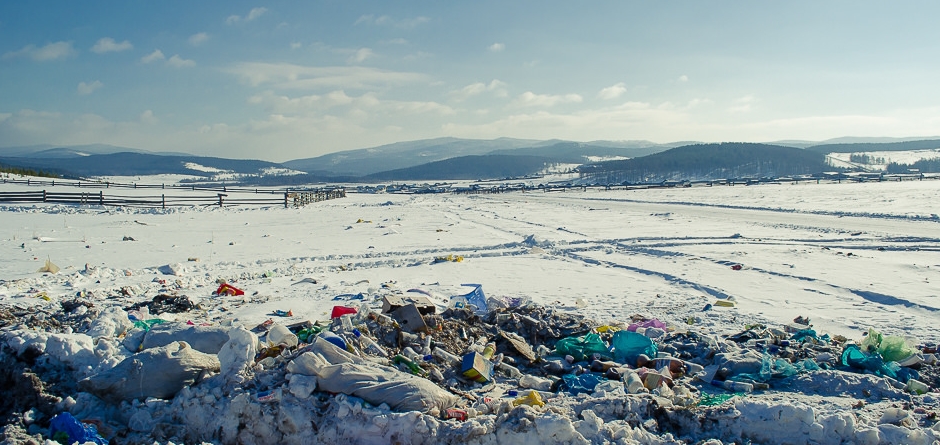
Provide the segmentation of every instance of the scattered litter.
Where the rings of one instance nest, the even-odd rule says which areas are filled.
[[[51,419],[49,427],[49,435],[54,441],[71,444],[77,442],[83,444],[90,442],[97,445],[107,445],[109,442],[99,434],[95,425],[83,423],[66,411],[57,415]]]
[[[227,283],[222,283],[214,293],[220,296],[224,295],[227,296],[240,296],[246,293],[242,290],[237,288]]]
[[[53,264],[49,258],[45,262],[44,266],[40,268],[37,272],[40,273],[46,273],[57,274],[60,270],[59,266]]]

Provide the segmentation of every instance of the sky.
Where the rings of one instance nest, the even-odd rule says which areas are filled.
[[[935,17],[940,16],[940,3],[923,0],[898,3],[837,1],[747,2],[693,2],[597,1],[589,6],[557,1],[471,2],[294,1],[90,2],[0,2],[0,147],[42,144],[71,145],[101,143],[151,150],[278,162],[403,141],[442,137],[591,140],[730,141],[823,140],[842,136],[907,137],[935,135],[940,127],[940,45],[936,44]]]

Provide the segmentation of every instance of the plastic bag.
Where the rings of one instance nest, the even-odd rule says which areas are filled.
[[[586,359],[592,354],[596,353],[606,355],[608,352],[608,347],[598,334],[590,333],[582,337],[569,337],[559,340],[556,344],[555,348],[558,354],[563,355],[571,355],[577,361],[581,361]],[[640,335],[641,337],[646,338],[645,336]]]
[[[878,349],[878,350],[886,361],[894,361],[899,362],[913,355],[917,352],[916,348],[911,345],[905,338],[898,336],[884,336]]]
[[[881,355],[876,352],[871,354],[867,354],[860,349],[857,345],[847,345],[845,348],[841,357],[841,363],[845,366],[870,371],[878,375],[891,377],[897,379],[898,375],[897,372],[901,367],[895,362],[885,363]]]
[[[466,300],[467,304],[474,306],[474,312],[478,314],[484,314],[488,312],[488,308],[486,296],[484,295],[481,284],[461,284],[464,286],[474,287],[474,290],[467,294],[462,295]]]
[[[564,386],[573,396],[581,393],[593,393],[597,385],[602,381],[607,380],[597,374],[587,372],[579,375],[569,374],[562,376]]]
[[[611,343],[610,352],[612,352],[615,360],[628,364],[635,365],[640,354],[644,354],[648,357],[656,357],[657,352],[657,348],[651,339],[644,335],[628,331],[617,331],[613,336]]]
[[[68,412],[63,412],[52,418],[50,422],[49,436],[54,440],[66,439],[66,443],[71,444],[77,442],[83,444],[90,442],[99,445],[107,445],[108,441],[98,434],[97,428],[93,425],[85,424],[78,420]]]
[[[860,349],[865,352],[871,353],[876,352],[887,362],[896,361],[901,361],[917,353],[917,349],[905,338],[898,336],[885,336],[875,330],[870,328],[867,335],[862,341],[860,345]]]
[[[637,328],[656,328],[665,330],[667,327],[667,325],[661,321],[657,319],[650,319],[642,322],[634,323],[628,326],[627,330],[633,332],[637,331]]]
[[[806,339],[818,340],[818,337],[816,331],[812,329],[804,329],[796,332],[790,337],[790,341],[798,341],[802,342],[807,340]]]
[[[744,379],[759,382],[767,382],[773,378],[785,378],[811,371],[819,370],[821,369],[817,363],[809,358],[799,362],[791,363],[785,359],[780,358],[776,358],[765,353],[762,358],[762,363],[761,368],[757,373],[741,374],[735,376],[729,377],[729,380],[739,380]]]

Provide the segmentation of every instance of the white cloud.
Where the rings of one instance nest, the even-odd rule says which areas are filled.
[[[459,90],[453,91],[449,94],[457,101],[462,101],[474,96],[482,94],[486,92],[493,92],[498,97],[504,97],[509,96],[505,88],[506,83],[496,79],[487,84],[479,82],[468,85]]]
[[[492,52],[500,52],[504,50],[506,46],[502,43],[494,43],[488,47],[488,50]]]
[[[132,49],[133,45],[128,40],[118,43],[113,39],[109,37],[105,37],[98,40],[96,44],[91,49],[91,51],[100,54],[110,52],[118,52]]]
[[[200,45],[204,43],[209,39],[209,35],[205,32],[201,32],[191,35],[188,40],[191,45],[196,46]]]
[[[681,75],[678,79],[679,82],[688,82],[689,80],[688,76],[686,75]]]
[[[583,100],[581,96],[577,94],[557,95],[542,95],[529,92],[525,92],[519,96],[513,101],[513,105],[523,107],[551,107],[558,104],[567,103],[579,103]]]
[[[395,24],[396,27],[408,29],[416,27],[421,24],[429,22],[431,20],[427,17],[420,16],[415,18],[405,19],[401,20]]]
[[[292,50],[301,48],[302,47],[302,43],[300,42],[291,42],[290,47]]]
[[[601,89],[597,95],[597,97],[604,100],[608,100],[617,98],[623,95],[627,90],[624,83],[620,82],[612,86]]]
[[[323,95],[311,95],[296,97],[281,95],[268,91],[252,96],[248,100],[249,104],[262,106],[269,113],[288,118],[316,117],[330,114],[356,120],[367,119],[371,117],[381,117],[387,119],[396,119],[404,115],[429,114],[443,116],[457,113],[451,107],[432,101],[403,101],[382,99],[374,93],[365,93],[359,96],[350,96],[343,90],[335,90]]]
[[[412,61],[416,60],[429,58],[433,56],[433,54],[426,52],[422,51],[418,51],[418,52],[407,55],[403,57],[403,60],[408,61]]]
[[[354,25],[366,24],[367,25],[384,25],[391,26],[402,29],[412,29],[422,24],[430,21],[430,18],[422,16],[397,20],[385,15],[376,17],[375,15],[371,14],[361,15],[354,23]]]
[[[73,56],[77,53],[73,46],[72,42],[61,41],[48,44],[42,47],[37,47],[31,44],[26,46],[19,50],[5,53],[2,58],[5,60],[21,57],[27,57],[37,61],[48,61],[65,58]]]
[[[245,20],[248,21],[252,21],[260,17],[266,12],[267,12],[267,9],[263,7],[259,7],[251,9]]]
[[[103,87],[103,83],[97,80],[90,83],[82,82],[78,84],[77,90],[78,94],[83,95],[88,95],[94,92],[94,91]]]
[[[730,112],[735,113],[746,113],[751,111],[752,106],[756,100],[753,95],[747,95],[740,98],[734,100],[732,105],[729,109]]]
[[[230,15],[226,20],[226,24],[236,24],[243,21],[248,22],[255,20],[260,17],[268,11],[267,8],[261,7],[257,7],[250,10],[249,12],[244,18],[238,15]]]
[[[244,82],[252,86],[268,85],[280,89],[304,89],[308,90],[329,88],[352,89],[370,89],[410,83],[427,81],[427,76],[419,73],[390,71],[367,67],[351,66],[314,67],[283,63],[246,62],[238,64],[227,70],[238,77]]]
[[[158,119],[154,115],[153,111],[148,109],[148,110],[143,111],[140,115],[139,119],[141,123],[148,124],[154,124],[158,122]]]
[[[145,56],[140,59],[142,63],[148,64],[157,61],[166,59],[161,50],[155,49],[153,52]]]
[[[196,61],[189,59],[183,59],[178,55],[174,55],[167,60],[167,65],[177,68],[192,67],[196,65]]]
[[[347,59],[347,63],[360,63],[364,61],[369,58],[375,56],[372,50],[368,48],[360,48],[354,52],[354,54]]]

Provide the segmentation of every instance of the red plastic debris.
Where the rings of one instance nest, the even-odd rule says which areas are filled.
[[[331,320],[347,314],[356,314],[357,310],[356,308],[341,306],[334,306],[331,315]]]
[[[221,295],[237,296],[246,294],[243,290],[237,288],[226,283],[222,283],[216,291],[216,294]]]
[[[742,270],[743,266],[739,264],[736,264],[731,267],[734,270]]]

